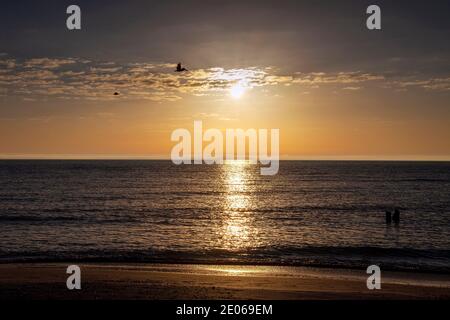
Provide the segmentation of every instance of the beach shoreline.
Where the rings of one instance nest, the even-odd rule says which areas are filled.
[[[450,299],[450,275],[440,274],[400,272],[382,272],[381,290],[369,290],[366,285],[367,275],[364,270],[301,267],[269,266],[160,264],[74,263],[81,267],[81,290],[68,290],[66,286],[67,275],[66,268],[73,263],[14,263],[0,264],[0,300],[115,300],[298,300],[358,300],[387,299],[392,300],[429,299]]]

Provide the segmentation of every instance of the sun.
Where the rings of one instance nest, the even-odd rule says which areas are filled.
[[[246,88],[240,83],[236,83],[230,90],[230,94],[233,98],[238,99],[242,97],[246,90]]]

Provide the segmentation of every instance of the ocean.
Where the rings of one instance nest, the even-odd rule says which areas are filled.
[[[239,162],[222,165],[175,165],[168,161],[124,160],[92,161],[0,160],[0,262],[129,262],[284,265],[363,268],[375,263],[383,269],[450,273],[450,162],[321,161],[281,161],[279,173],[274,176],[261,176],[258,165]],[[401,209],[401,220],[399,225],[385,223],[385,210]]]

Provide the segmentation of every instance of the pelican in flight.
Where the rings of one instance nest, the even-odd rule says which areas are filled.
[[[185,68],[182,68],[181,63],[178,63],[175,72],[180,72],[189,71]]]

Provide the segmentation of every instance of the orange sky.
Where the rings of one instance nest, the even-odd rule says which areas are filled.
[[[73,104],[84,112],[74,115],[59,114],[25,119],[2,119],[0,132],[3,138],[0,147],[3,154],[33,156],[58,155],[101,156],[146,157],[169,158],[171,149],[174,143],[170,141],[171,132],[177,128],[193,129],[193,120],[203,120],[204,128],[218,128],[222,130],[229,128],[280,129],[281,158],[350,158],[447,159],[450,154],[448,116],[444,101],[439,116],[409,112],[415,109],[420,109],[423,104],[434,100],[439,104],[439,97],[418,98],[415,92],[397,92],[391,89],[380,89],[384,96],[382,101],[372,92],[376,89],[365,88],[349,91],[333,88],[297,88],[281,86],[274,86],[267,89],[255,88],[249,89],[237,100],[226,91],[217,96],[187,96],[172,102],[132,101],[122,98],[112,101],[78,102]],[[63,108],[58,101],[53,108]],[[31,104],[40,104],[32,100]]]

